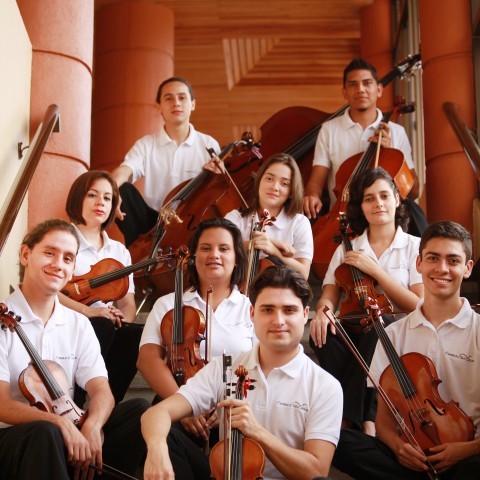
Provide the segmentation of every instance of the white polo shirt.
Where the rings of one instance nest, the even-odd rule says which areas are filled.
[[[285,242],[293,246],[296,251],[294,258],[304,258],[311,261],[313,257],[313,240],[312,229],[309,221],[305,215],[296,213],[294,217],[287,216],[283,208],[273,224],[266,226],[266,232],[268,237]],[[243,240],[249,240],[252,227],[252,215],[242,216],[238,210],[233,210],[224,217],[233,223],[240,229]],[[254,222],[259,222],[258,215],[255,213]],[[260,252],[260,258],[265,258],[266,256],[264,252]]]
[[[230,296],[222,301],[213,314],[211,344],[211,354],[212,358],[222,355],[224,351],[238,353],[250,350],[254,343],[254,330],[250,315],[250,300],[235,287],[234,287]],[[141,338],[140,347],[146,343],[161,345],[162,341],[160,329],[162,320],[166,313],[174,308],[175,293],[170,293],[158,299],[148,316]],[[184,292],[183,299],[184,305],[196,308],[205,315],[206,309],[206,304],[197,291],[188,290]],[[200,346],[203,359],[204,357],[205,341],[202,341]]]
[[[353,121],[350,116],[348,108],[343,115],[324,123],[317,138],[313,162],[313,166],[323,166],[329,168],[328,187],[332,206],[335,200],[333,192],[335,185],[335,179],[338,169],[347,159],[356,154],[365,151],[371,143],[367,141],[374,133],[378,127],[382,119],[382,114],[381,110],[377,109],[377,117],[375,121],[364,130],[360,124]],[[410,169],[414,169],[411,146],[404,128],[396,123],[389,122],[391,142],[391,147],[400,150],[403,154],[406,163]]]
[[[74,274],[76,276],[83,275],[89,272],[93,265],[106,258],[111,258],[117,260],[124,266],[128,266],[132,265],[130,253],[123,244],[117,241],[110,239],[105,231],[102,231],[103,245],[99,251],[90,243],[86,239],[80,230],[74,224],[80,239],[80,244],[76,259]],[[129,275],[129,285],[127,293],[135,293],[133,273]],[[99,301],[92,304],[91,307],[99,308],[108,305]]]
[[[20,326],[43,360],[53,360],[62,366],[66,373],[69,387],[66,393],[73,397],[75,381],[83,389],[89,380],[98,377],[107,377],[105,364],[100,352],[100,347],[90,322],[85,316],[63,306],[56,300],[53,314],[45,326],[40,318],[33,313],[19,287],[4,301],[10,310],[21,317]],[[30,364],[31,360],[17,333],[1,329],[0,334],[0,380],[9,383],[12,398],[25,404],[29,404],[19,389],[18,382],[19,375]],[[0,423],[0,429],[10,425]]]
[[[145,178],[144,197],[145,201],[152,209],[159,211],[168,193],[179,184],[196,176],[201,173],[203,165],[209,161],[210,157],[206,149],[212,147],[217,154],[221,151],[218,142],[208,135],[196,131],[190,123],[190,132],[186,140],[178,146],[168,135],[163,126],[156,135],[148,135],[139,139],[128,152],[122,164],[131,167],[133,174],[133,182],[141,178]]]
[[[418,272],[416,268],[416,261],[419,251],[420,238],[405,233],[399,225],[391,245],[384,252],[378,260],[370,245],[368,239],[368,229],[366,229],[362,235],[353,239],[352,244],[353,250],[362,252],[370,257],[395,280],[408,289],[412,285],[423,283],[422,276]],[[331,260],[323,282],[324,286],[328,284],[335,285],[335,269],[344,262],[345,252],[342,244],[336,250]],[[380,294],[383,290],[378,285],[376,288]]]
[[[239,364],[245,366],[248,371],[248,377],[256,381],[253,390],[248,392],[247,400],[251,405],[255,417],[260,424],[287,445],[303,451],[305,440],[324,440],[336,445],[339,438],[343,404],[343,396],[341,386],[336,379],[317,365],[304,354],[303,347],[299,344],[299,352],[288,364],[272,370],[266,379],[258,361],[258,344],[253,350],[238,355],[233,358],[233,372]],[[222,358],[217,358],[202,369],[183,386],[177,392],[184,396],[192,407],[194,417],[209,410],[223,399],[223,375]],[[264,473],[265,480],[285,478],[267,458]],[[221,418],[220,425],[224,425]]]
[[[421,309],[424,300],[420,301],[416,309],[406,317],[388,326],[386,332],[399,356],[412,352],[417,352],[427,356],[432,360],[436,368],[438,377],[442,381],[438,386],[440,396],[446,403],[452,400],[459,402],[459,406],[471,417],[476,427],[476,438],[480,433],[480,316],[472,310],[467,298],[462,298],[462,307],[455,317],[444,322],[436,329],[424,316]],[[388,364],[387,358],[382,345],[378,341],[370,369],[374,379],[378,380],[381,374]]]

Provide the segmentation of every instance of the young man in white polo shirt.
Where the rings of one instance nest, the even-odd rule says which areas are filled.
[[[241,364],[248,370],[248,377],[254,380],[255,387],[245,400],[229,399],[223,401],[223,372],[221,359],[216,359],[201,370],[172,396],[150,409],[142,418],[142,432],[147,443],[148,453],[144,470],[145,479],[164,478],[199,479],[208,479],[210,475],[207,457],[197,448],[191,448],[185,436],[181,437],[177,429],[170,430],[171,423],[191,414],[196,415],[217,406],[222,410],[230,406],[232,427],[240,430],[244,436],[256,441],[263,448],[266,458],[264,479],[294,478],[298,480],[324,477],[328,474],[339,432],[342,412],[342,393],[339,383],[304,354],[300,343],[308,317],[308,305],[312,295],[309,285],[297,271],[288,267],[270,267],[256,277],[250,289],[249,296],[252,303],[251,314],[259,344],[251,351],[237,355],[233,360],[233,371]]]
[[[195,95],[192,87],[188,81],[180,77],[170,77],[161,83],[157,95],[156,102],[165,122],[158,133],[140,138],[128,152],[123,163],[111,173],[120,189],[122,202],[117,211],[117,224],[124,235],[127,248],[141,234],[147,232],[155,226],[159,212],[168,193],[181,183],[198,175],[204,168],[216,173],[220,172],[214,161],[210,159],[207,149],[213,149],[217,154],[221,151],[218,142],[208,135],[196,131],[190,121],[190,116],[195,108]],[[141,178],[145,178],[144,198],[131,183]]]
[[[20,373],[29,365],[31,359],[19,336],[8,329],[0,330],[0,480],[17,480],[68,480],[73,472],[75,478],[91,476],[91,466],[101,470],[103,463],[133,475],[146,449],[140,433],[140,417],[149,405],[144,399],[129,400],[114,407],[114,400],[108,382],[106,369],[93,328],[86,317],[61,305],[56,296],[73,274],[79,241],[75,228],[66,221],[53,219],[43,222],[26,235],[20,250],[20,261],[23,279],[19,287],[6,298],[1,310],[9,310],[22,317],[20,325],[26,336],[42,359],[57,362],[65,372],[68,390],[63,392],[72,398],[75,382],[87,391],[90,397],[88,415],[79,429],[65,416],[40,410],[31,406],[20,390],[18,382]],[[31,395],[35,397],[40,390],[37,385]],[[102,479],[112,478],[104,471]]]
[[[422,236],[417,268],[422,275],[425,291],[424,299],[410,315],[388,326],[386,331],[398,355],[403,355],[410,352],[418,352],[430,358],[434,364],[441,382],[438,387],[441,398],[446,402],[453,400],[459,403],[460,408],[471,418],[476,428],[475,439],[470,441],[446,443],[432,447],[428,453],[428,460],[443,480],[472,480],[480,478],[480,382],[480,316],[473,311],[467,299],[459,297],[462,280],[470,276],[473,266],[471,237],[461,225],[447,221],[431,224]],[[427,479],[427,457],[420,449],[416,449],[401,436],[393,416],[380,397],[376,421],[378,438],[373,438],[352,430],[343,430],[334,461],[335,466],[357,479],[380,480]],[[382,345],[378,342],[371,366],[371,373],[376,380],[389,364]]]

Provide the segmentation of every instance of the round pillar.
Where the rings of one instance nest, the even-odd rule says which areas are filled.
[[[380,78],[393,69],[392,56],[392,37],[390,0],[376,0],[373,4],[362,9],[360,18],[361,22],[361,35],[360,39],[361,47],[361,55],[363,59],[374,65],[377,70]],[[382,96],[378,102],[378,107],[384,111],[391,110],[393,107],[394,99],[393,84],[385,88]]]
[[[160,82],[173,75],[174,18],[172,10],[159,4],[148,1],[135,1],[125,0],[106,5],[96,11],[95,26],[94,87],[92,129],[92,168],[108,170],[112,170],[122,162],[126,153],[137,139],[147,134],[156,132],[161,124],[162,118],[155,104],[156,93]]]
[[[26,0],[16,0],[32,44],[33,55],[32,62],[30,137],[32,138],[49,104],[58,104],[60,111],[61,132],[52,134],[35,173],[29,190],[28,205],[28,222],[30,227],[49,217],[65,217],[65,201],[72,181],[88,168],[90,155],[90,143],[93,25],[93,0],[87,0],[79,2],[66,2],[62,0],[44,0],[37,2]]]
[[[471,8],[469,0],[458,0],[454,2],[446,0],[421,0],[420,5],[420,20],[423,74],[423,86],[425,138],[427,212],[430,222],[441,220],[453,220],[472,230],[473,199],[477,197],[478,191],[476,177],[463,150],[452,129],[442,108],[443,102],[450,101],[456,104],[468,127],[473,130],[475,122],[474,79],[472,53]]]

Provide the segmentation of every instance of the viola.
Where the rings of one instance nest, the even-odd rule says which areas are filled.
[[[43,411],[53,413],[68,419],[80,430],[88,415],[88,414],[74,403],[73,399],[66,392],[69,388],[67,375],[61,365],[56,362],[42,359],[19,324],[21,317],[10,311],[5,304],[0,303],[0,323],[2,323],[2,329],[8,329],[17,334],[28,353],[32,361],[26,369],[21,372],[18,382],[20,390],[31,405]],[[102,470],[114,478],[126,480],[136,480],[135,478],[115,468],[103,463]],[[97,470],[96,465],[89,465],[90,469]]]
[[[267,120],[261,127],[261,146],[260,151],[264,159],[276,153],[283,152],[293,155],[299,166],[304,184],[309,180],[312,166],[313,153],[318,134],[324,122],[331,120],[343,114],[349,106],[345,105],[332,114],[307,107],[290,107],[280,110]],[[246,154],[230,158],[226,163],[228,170],[245,198],[251,198],[253,194],[253,185],[252,172],[257,171],[263,161],[259,158],[250,154]],[[413,74],[421,66],[420,53],[408,57],[400,62],[386,75],[380,79],[380,83],[385,87],[396,79],[400,79]]]
[[[365,298],[374,298],[378,303],[381,313],[392,313],[392,306],[387,297],[383,294],[379,294],[375,288],[377,283],[372,277],[366,274],[354,266],[343,263],[336,268],[335,273],[336,282],[345,293],[346,297],[340,306],[340,317],[345,326],[349,326],[355,329],[360,328],[360,320],[364,318],[369,313],[365,307]],[[348,228],[348,222],[345,214],[341,214],[340,219],[340,228],[341,240],[346,252],[354,250],[349,236],[347,232]]]
[[[262,448],[256,441],[244,437],[238,429],[232,429],[228,416],[228,412],[225,412],[224,417],[226,423],[225,434],[225,440],[220,441],[212,448],[209,459],[211,471],[211,478],[217,480],[255,480],[263,479],[263,472],[265,464],[265,454]],[[248,379],[248,371],[241,365],[236,369],[235,374],[238,378],[235,390],[235,398],[242,399],[246,398],[247,391],[253,389],[252,380]],[[231,365],[231,356],[224,355],[224,376],[226,379],[226,368]]]
[[[336,247],[334,239],[338,231],[338,223],[341,212],[345,212],[348,201],[350,184],[355,177],[370,168],[382,167],[393,179],[402,199],[406,198],[414,182],[414,177],[405,161],[401,151],[393,148],[385,148],[378,144],[372,142],[365,152],[354,155],[345,161],[340,167],[336,174],[334,192],[337,200],[328,213],[316,220],[312,228],[314,243],[314,252],[312,264],[312,269],[319,278],[323,278]],[[395,106],[394,111],[383,114],[382,122],[387,123],[395,117],[403,113],[411,113],[414,109],[413,104],[406,104],[403,100]]]
[[[101,301],[105,303],[118,300],[124,297],[128,291],[129,284],[128,275],[133,272],[146,268],[160,262],[164,262],[172,259],[174,254],[168,254],[164,255],[160,254],[153,258],[147,259],[143,261],[126,267],[120,262],[111,258],[106,258],[101,260],[91,267],[90,271],[84,275],[74,276],[67,284],[61,292],[68,297],[78,302],[89,305],[97,301]]]
[[[10,311],[5,304],[0,303],[0,318],[3,330],[7,328],[11,331],[17,333],[32,361],[28,367],[21,372],[18,382],[21,391],[30,404],[45,412],[50,412],[67,418],[80,428],[86,418],[86,413],[76,405],[70,396],[64,392],[69,390],[68,378],[63,368],[56,362],[42,359],[19,324],[21,317]]]
[[[205,318],[201,311],[193,307],[183,305],[183,274],[190,258],[190,252],[186,246],[182,246],[177,253],[175,272],[175,299],[174,308],[166,313],[162,320],[160,328],[161,332],[162,344],[166,352],[167,363],[178,386],[183,385],[187,379],[193,376],[206,364],[206,360],[202,359],[200,353],[200,342],[205,339]]]
[[[454,401],[446,402],[440,397],[437,386],[441,383],[432,361],[424,355],[414,352],[399,356],[385,331],[379,309],[373,299],[366,299],[365,307],[370,309],[371,320],[389,360],[389,364],[382,374],[379,382],[370,375],[369,366],[360,355],[346,332],[342,327],[341,323],[326,306],[323,310],[359,363],[378,392],[380,397],[393,416],[406,442],[410,443],[413,447],[422,449],[427,457],[428,475],[431,480],[439,480],[438,473],[428,459],[429,450],[432,446],[452,442],[464,442],[474,440],[474,426],[470,417]]]
[[[253,232],[259,232],[264,230],[266,226],[271,225],[276,221],[276,217],[272,217],[267,209],[265,208],[257,223],[252,221],[252,227],[249,241],[247,274],[245,286],[242,293],[248,294],[249,287],[256,275],[266,267],[274,264],[267,259],[259,260],[260,251],[254,247],[253,238]]]
[[[227,170],[223,168],[225,160],[246,151],[258,152],[258,144],[254,142],[253,136],[249,132],[245,132],[241,140],[231,143],[223,148],[218,156],[223,173],[220,175],[204,170],[196,177],[179,185],[168,194],[159,214],[158,222],[154,229],[138,238],[129,248],[133,261],[139,261],[148,256],[152,257],[159,247],[170,245],[174,250],[187,242],[193,231],[202,220],[214,217],[223,217],[230,211],[241,208],[249,207]],[[136,290],[148,289],[157,296],[171,292],[173,281],[171,271],[162,264],[143,273],[135,275]]]

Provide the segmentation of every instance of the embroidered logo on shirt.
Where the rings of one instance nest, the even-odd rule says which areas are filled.
[[[445,355],[460,359],[461,360],[466,361],[472,363],[474,363],[474,360],[472,359],[472,355],[462,353],[458,354],[447,352],[445,352]]]
[[[289,407],[301,410],[305,412],[308,412],[309,410],[307,404],[303,403],[303,404],[299,402],[295,401],[290,403],[286,403],[281,401],[276,401],[277,405],[287,407]]]
[[[56,359],[59,360],[76,360],[77,358],[76,354],[74,353],[73,353],[69,355],[56,355]]]

